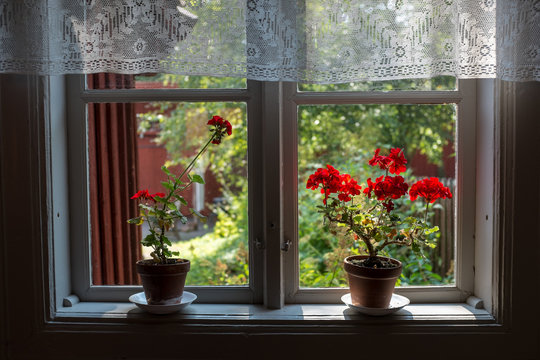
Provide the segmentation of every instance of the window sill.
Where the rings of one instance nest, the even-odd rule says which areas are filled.
[[[226,324],[297,324],[312,325],[310,324],[329,325],[342,324],[346,325],[359,324],[415,324],[419,322],[437,325],[456,325],[460,324],[491,325],[496,324],[494,317],[487,311],[482,309],[477,309],[465,303],[441,304],[411,304],[391,315],[382,317],[367,316],[358,313],[344,305],[332,304],[291,304],[276,310],[267,309],[261,305],[237,304],[193,304],[185,308],[181,313],[171,314],[166,316],[149,314],[144,312],[131,303],[111,302],[82,302],[69,307],[64,307],[57,310],[55,320],[62,321],[72,321],[94,319],[99,322],[103,321],[130,322],[178,322],[194,324],[199,322],[203,323]]]

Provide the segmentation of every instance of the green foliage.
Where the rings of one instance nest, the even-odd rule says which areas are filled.
[[[217,220],[214,231],[203,236],[188,241],[175,243],[172,248],[181,252],[183,256],[190,259],[191,268],[187,281],[187,285],[247,285],[249,276],[248,255],[248,237],[247,198],[247,191],[242,191],[240,197],[225,193],[225,197],[230,200],[221,207],[215,209]]]

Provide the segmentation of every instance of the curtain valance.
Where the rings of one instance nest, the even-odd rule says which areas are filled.
[[[412,78],[428,78],[440,75],[451,75],[460,78],[498,77],[507,80],[540,80],[540,0],[386,0],[84,0],[0,0],[0,72],[15,72],[51,74],[111,72],[128,74],[161,72],[194,75],[239,76],[259,80],[277,80],[324,83]]]

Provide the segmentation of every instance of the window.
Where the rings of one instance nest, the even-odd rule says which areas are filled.
[[[231,305],[193,305],[194,313],[212,309],[213,313],[204,315],[159,317],[135,313],[121,296],[116,303],[99,303],[103,311],[95,312],[94,303],[81,303],[79,309],[69,313],[62,306],[62,298],[70,293],[69,244],[71,240],[65,230],[79,227],[75,216],[68,222],[67,186],[73,187],[71,197],[79,196],[79,190],[73,182],[68,183],[67,169],[84,163],[76,152],[66,152],[62,139],[66,140],[65,132],[79,133],[77,121],[65,121],[64,106],[74,107],[64,102],[62,78],[35,79],[18,76],[0,77],[0,148],[2,178],[0,200],[5,211],[1,214],[2,238],[1,256],[4,264],[0,269],[4,293],[0,298],[2,317],[0,336],[9,341],[4,353],[15,358],[62,357],[111,357],[170,358],[178,355],[178,347],[166,347],[156,355],[155,348],[135,345],[149,340],[148,336],[171,343],[187,333],[190,345],[181,349],[186,357],[237,357],[239,348],[257,351],[263,349],[268,356],[280,355],[283,350],[298,348],[304,354],[320,355],[322,350],[335,357],[350,352],[349,340],[356,341],[361,337],[372,345],[365,352],[371,356],[392,341],[406,357],[428,359],[441,350],[441,344],[453,343],[440,356],[446,359],[461,357],[512,358],[517,353],[524,358],[537,358],[536,326],[525,303],[529,299],[530,287],[527,280],[534,280],[534,254],[537,249],[538,230],[531,226],[537,215],[537,204],[529,200],[538,193],[529,184],[538,182],[539,169],[530,166],[530,154],[534,153],[537,121],[534,110],[539,89],[537,84],[501,83],[499,89],[504,99],[497,111],[488,105],[493,98],[494,81],[479,81],[476,165],[476,179],[482,186],[476,188],[475,199],[476,237],[474,254],[474,292],[485,301],[493,298],[493,318],[474,318],[438,313],[405,319],[353,317],[337,305],[289,305],[283,310],[261,310],[264,316],[253,315],[252,309],[263,306]],[[20,266],[21,238],[23,242],[28,266]],[[329,349],[313,348],[313,339],[324,340]],[[329,308],[338,309],[342,316],[320,316]],[[33,97],[38,92],[48,88],[59,90],[50,92],[50,97]],[[438,306],[418,304],[415,309],[439,310]],[[89,337],[101,344],[97,347],[87,347]],[[291,315],[290,309],[302,310],[306,316]],[[29,212],[33,221],[22,220],[20,214]],[[52,169],[40,161],[50,156]],[[36,104],[48,104],[48,108],[36,109]],[[209,338],[217,345],[208,349]],[[50,153],[43,151],[51,140]],[[492,285],[496,288],[486,290],[481,288]],[[29,340],[37,346],[26,347]],[[229,316],[235,306],[236,316]],[[498,212],[494,219],[492,209]]]
[[[91,160],[92,140],[98,137],[87,123],[104,116],[103,126],[109,126],[118,109],[130,109],[132,119],[139,118],[137,126],[146,128],[135,137],[135,129],[129,130],[133,141],[149,143],[145,136],[159,136],[159,117],[181,120],[178,124],[171,123],[164,133],[171,134],[173,129],[189,131],[203,126],[208,113],[225,111],[238,118],[237,128],[242,129],[247,153],[239,157],[247,161],[247,166],[234,175],[248,190],[239,192],[232,199],[247,201],[246,228],[241,229],[243,241],[230,243],[228,248],[241,247],[229,256],[237,256],[241,249],[244,257],[243,271],[218,273],[216,265],[227,267],[232,265],[205,262],[208,271],[187,284],[202,302],[264,303],[271,307],[280,307],[284,303],[336,303],[347,290],[343,279],[317,282],[312,275],[315,267],[319,278],[340,276],[335,268],[340,262],[335,260],[332,270],[324,269],[324,260],[306,253],[306,239],[298,235],[306,233],[303,209],[310,207],[303,192],[307,168],[336,158],[335,154],[320,158],[312,157],[316,141],[325,141],[308,135],[316,121],[335,121],[334,134],[347,134],[357,141],[333,139],[335,151],[344,153],[337,158],[350,158],[352,152],[360,156],[344,166],[355,168],[375,147],[396,146],[394,142],[402,137],[399,128],[424,135],[405,144],[424,166],[433,168],[417,175],[448,176],[455,185],[454,194],[455,205],[446,209],[448,236],[442,240],[448,255],[444,278],[433,271],[422,282],[404,276],[402,285],[420,284],[429,286],[402,286],[397,291],[417,302],[463,302],[473,291],[472,254],[474,226],[474,195],[476,91],[474,81],[456,81],[452,77],[432,80],[351,84],[347,86],[301,85],[290,83],[239,82],[232,79],[213,80],[207,77],[141,76],[127,80],[104,75],[86,83],[82,77],[73,77],[69,82],[70,117],[78,123],[70,132],[70,150],[80,158]],[[82,197],[71,201],[77,229],[87,229],[70,236],[78,238],[73,265],[74,291],[82,300],[124,300],[136,290],[134,278],[97,280],[95,269],[108,251],[92,248],[100,240],[107,246],[117,234],[101,239],[99,224],[113,219],[96,208],[97,201],[90,198],[98,181],[93,178],[102,164],[90,162],[89,166],[71,169],[74,182],[81,189]],[[171,148],[169,156],[140,161],[149,154],[139,151],[139,180],[146,178],[142,187],[159,179],[149,180],[148,173],[159,173],[159,167],[164,160],[174,164],[186,153],[177,146],[187,138],[169,140],[180,134],[160,138]],[[123,137],[124,131],[103,129],[102,137]],[[204,243],[203,239],[180,245],[185,252]],[[383,132],[378,127],[395,131],[393,139],[374,136]],[[420,153],[431,148],[433,164],[429,164]],[[210,205],[219,212],[219,196],[213,194]],[[105,172],[102,184],[118,175]],[[142,162],[155,165],[154,169],[142,170]],[[200,121],[189,130],[185,120],[193,121]],[[340,141],[347,141],[348,149],[339,146]],[[437,125],[437,135],[427,133]],[[125,162],[136,162],[136,157],[128,157]],[[232,153],[229,163],[240,156]],[[124,188],[123,199],[130,194]],[[119,226],[124,219],[114,219]],[[217,166],[215,175],[223,171]],[[133,249],[134,257],[140,249]]]

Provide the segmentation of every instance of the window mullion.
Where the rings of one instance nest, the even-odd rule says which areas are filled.
[[[476,80],[459,80],[459,89],[463,94],[463,100],[457,104],[458,117],[457,128],[457,156],[456,160],[457,202],[456,211],[457,239],[455,256],[456,262],[456,285],[463,293],[463,299],[474,290],[474,256],[475,244],[476,172],[477,167],[476,162]]]
[[[282,148],[283,184],[282,188],[284,200],[282,206],[283,215],[284,241],[289,243],[287,249],[283,254],[284,288],[286,302],[294,302],[293,298],[299,290],[299,260],[298,237],[298,162],[297,104],[293,99],[297,93],[297,83],[289,82],[284,82],[282,88],[282,100],[281,111],[282,117],[281,144]]]
[[[263,225],[265,256],[264,289],[264,304],[269,308],[280,308],[284,305],[282,250],[284,240],[283,215],[282,211],[283,199],[283,189],[282,185],[283,175],[282,159],[284,156],[281,146],[282,122],[282,111],[281,102],[283,82],[264,82],[262,86],[262,112],[261,117],[262,121],[263,147],[263,184],[264,188],[263,211]]]

